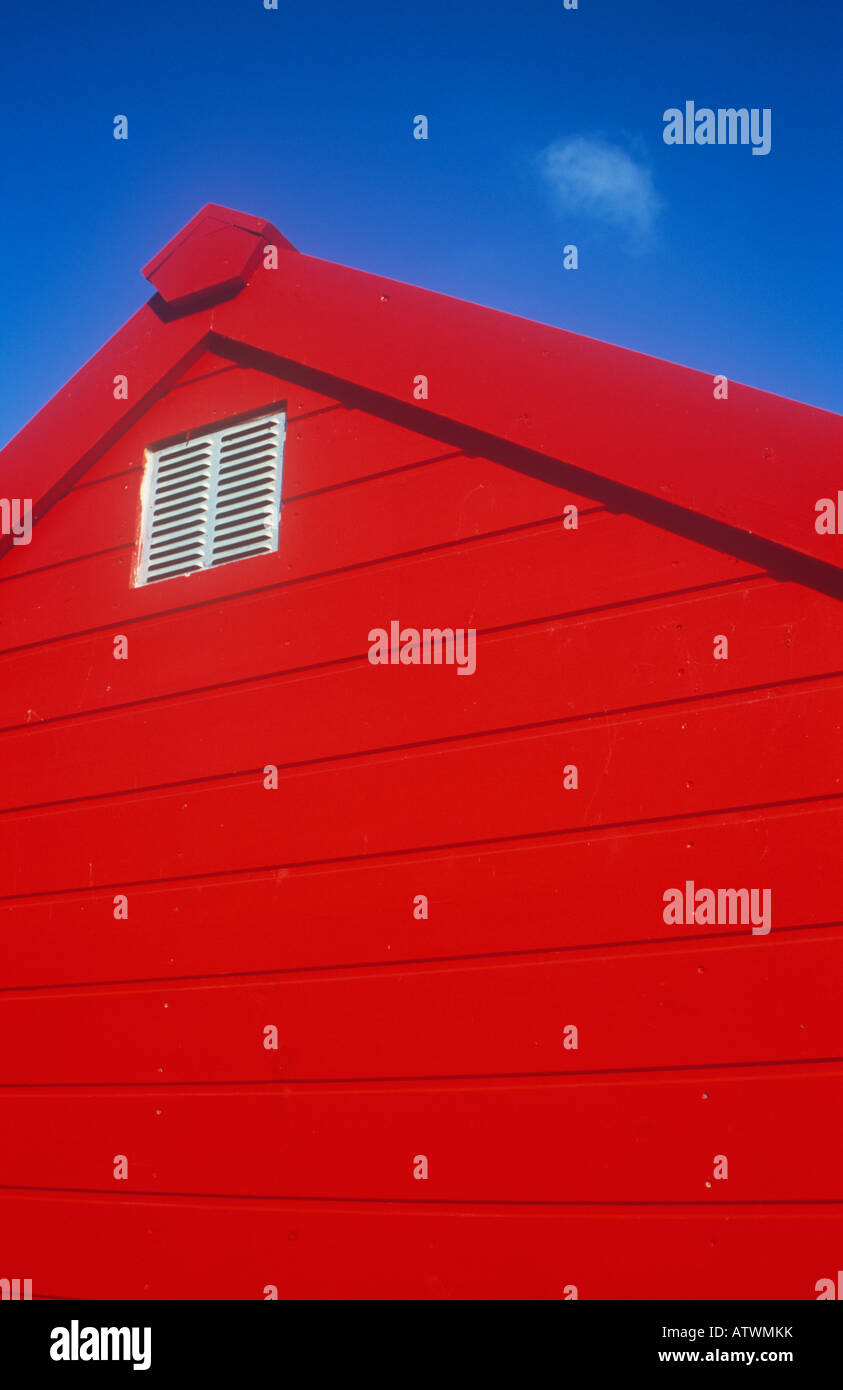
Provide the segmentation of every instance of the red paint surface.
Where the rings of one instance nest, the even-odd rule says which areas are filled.
[[[284,274],[257,271],[235,300],[163,323],[146,308],[0,457],[5,489],[30,466],[31,493],[51,502],[27,547],[11,547],[0,562],[0,825],[2,836],[0,1040],[0,1219],[8,1268],[33,1276],[38,1295],[259,1298],[270,1283],[285,1297],[534,1297],[647,1298],[805,1298],[840,1265],[843,1051],[840,1034],[843,628],[840,601],[792,579],[785,550],[821,554],[806,497],[836,494],[834,417],[743,389],[711,403],[704,376],[287,253]],[[144,447],[280,401],[288,412],[279,552],[146,588],[132,588]],[[390,623],[477,627],[477,670],[371,667],[367,633]],[[664,923],[662,893],[689,878],[701,887],[770,887],[774,930]],[[775,575],[655,523],[647,494],[661,495],[686,507],[759,532],[785,549]],[[513,442],[639,489],[627,515],[512,456]],[[176,297],[210,288],[220,264],[185,258],[183,233],[168,247]],[[124,413],[102,384],[129,351],[143,392]],[[391,408],[429,360],[435,393],[408,423]],[[483,458],[432,415],[499,435]],[[771,429],[778,443],[763,478],[753,452]],[[241,365],[223,336],[273,354]],[[729,1156],[729,1181],[711,1181],[715,1154]],[[580,790],[563,790],[562,767],[579,766]],[[129,661],[112,660],[115,633],[129,637]],[[279,790],[262,788],[264,764],[280,766]],[[729,636],[729,661],[713,660],[714,635]],[[113,920],[114,894],[129,897],[129,920]],[[239,219],[231,227],[256,239],[266,224]],[[128,1156],[129,1181],[113,1180],[114,1155]],[[414,1155],[429,1156],[429,1180],[413,1179]],[[415,895],[429,896],[429,919],[413,918]],[[563,1048],[568,1023],[579,1027],[579,1050]],[[569,504],[580,507],[579,530],[562,525]],[[261,1045],[268,1024],[279,1029],[277,1052]]]
[[[184,308],[205,292],[219,290],[238,290],[244,287],[257,265],[262,262],[266,245],[273,244],[277,249],[296,250],[269,222],[210,204],[206,206],[165,248],[144,267],[143,273],[170,307]]]

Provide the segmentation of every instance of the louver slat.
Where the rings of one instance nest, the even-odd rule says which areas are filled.
[[[147,583],[188,574],[197,570],[277,549],[281,486],[281,465],[284,435],[284,415],[277,415],[198,437],[151,455],[152,472],[149,497],[145,502],[140,583]]]

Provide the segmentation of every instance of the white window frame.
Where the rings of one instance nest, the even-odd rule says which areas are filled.
[[[141,522],[134,586],[139,587],[176,578],[183,578],[245,559],[253,559],[278,551],[279,541],[284,448],[286,428],[286,412],[283,408],[273,407],[254,416],[240,417],[220,423],[211,430],[202,430],[164,444],[146,447],[142,491]],[[232,453],[238,448],[237,438],[268,424],[275,426],[273,487],[263,511],[269,510],[269,526],[264,525],[261,549],[250,555],[214,559],[218,538],[218,509],[221,504],[220,487],[226,485],[228,479],[219,475],[225,461],[226,446]],[[195,523],[202,539],[201,564],[193,564],[191,568],[162,575],[149,574],[153,543],[160,541],[161,531],[154,527],[161,463],[174,463],[180,451],[187,455],[194,451],[203,451],[206,474],[200,485],[205,515]],[[171,481],[165,476],[163,486]]]

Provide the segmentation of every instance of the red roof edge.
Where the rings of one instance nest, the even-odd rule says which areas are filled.
[[[299,256],[294,246],[267,220],[209,202],[145,265],[143,273],[159,291],[44,405],[0,451],[0,495],[30,504],[34,523],[69,490],[78,477],[164,392],[201,350],[211,325],[210,305],[243,289],[262,260],[267,245],[276,246],[280,257],[289,253]],[[114,384],[118,374],[126,378],[129,396],[115,395]],[[12,536],[0,534],[0,557],[12,546]]]
[[[747,545],[775,548],[758,560],[775,572],[781,562],[792,577],[843,598],[841,540],[815,530],[817,499],[836,498],[843,450],[843,417],[730,382],[728,397],[718,398],[709,375],[561,330],[300,254],[268,221],[209,203],[144,268],[158,292],[0,452],[0,496],[32,500],[33,520],[43,514],[212,339],[234,356],[245,350],[337,381],[401,412],[405,424],[430,434],[452,425],[523,452],[528,470],[537,461],[553,461],[568,485],[589,495],[608,484],[621,508],[645,512],[655,523],[678,531],[680,512],[717,527],[703,542],[736,554]],[[418,400],[413,383],[430,382],[430,395]],[[118,376],[128,382],[129,396],[113,391]],[[0,555],[11,540],[0,536]]]

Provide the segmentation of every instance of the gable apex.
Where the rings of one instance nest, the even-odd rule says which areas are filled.
[[[352,394],[370,410],[440,440],[469,440],[473,449],[524,471],[540,470],[563,486],[654,522],[666,530],[688,531],[713,548],[752,559],[752,563],[843,598],[843,557],[834,536],[815,526],[818,508],[839,492],[843,417],[733,382],[723,397],[713,376],[589,338],[299,253],[267,220],[208,203],[144,268],[158,292],[0,452],[0,497],[31,499],[34,523],[114,441],[208,349],[233,362],[247,363],[336,397]],[[277,264],[262,270],[266,245],[278,246]],[[415,381],[430,382],[430,395],[414,395]],[[125,378],[130,394],[113,391],[113,383]],[[0,534],[0,556],[12,544],[10,536]]]
[[[260,262],[266,244],[272,244],[282,250],[295,252],[296,248],[268,221],[215,204],[205,205],[143,269],[142,273],[171,309],[185,311],[205,304],[210,297],[227,297],[243,288]]]

